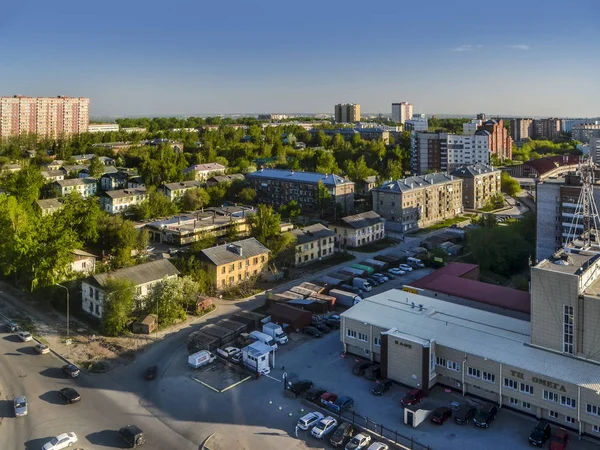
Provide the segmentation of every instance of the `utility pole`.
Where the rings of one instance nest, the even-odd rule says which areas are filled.
[[[70,357],[70,296],[69,289],[65,286],[58,283],[56,283],[56,285],[65,289],[66,293],[66,317],[67,337],[67,341],[68,353]]]

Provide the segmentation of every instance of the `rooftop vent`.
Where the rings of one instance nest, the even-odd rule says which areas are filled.
[[[411,308],[414,309],[415,307],[415,303],[413,302],[411,302]]]

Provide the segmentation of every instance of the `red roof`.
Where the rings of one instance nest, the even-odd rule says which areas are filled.
[[[529,314],[531,310],[530,299],[530,294],[526,292],[505,287],[450,275],[444,274],[431,281],[422,288],[442,293],[476,301],[482,303]]]
[[[422,278],[410,283],[409,286],[422,289],[427,288],[430,283],[442,276],[447,275],[454,277],[462,277],[472,271],[477,269],[479,265],[455,262],[449,264]]]
[[[539,175],[544,175],[544,174],[557,168],[558,167],[568,165],[574,165],[578,164],[580,159],[578,155],[557,155],[555,156],[546,157],[528,161],[524,163],[537,171]]]

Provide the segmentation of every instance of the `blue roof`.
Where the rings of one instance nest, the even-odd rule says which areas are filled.
[[[269,353],[273,350],[271,347],[259,341],[253,343],[243,348],[242,347],[242,352],[246,352],[247,354],[252,356],[256,358],[260,357]]]
[[[274,169],[262,169],[247,175],[247,178],[268,179],[275,179],[279,180],[304,182],[317,184],[321,180],[325,185],[330,186],[344,184],[354,184],[354,183],[343,177],[331,174],[326,175],[322,173],[304,172],[290,170]]]

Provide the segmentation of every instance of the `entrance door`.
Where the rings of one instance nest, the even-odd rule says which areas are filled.
[[[406,425],[413,427],[413,414],[415,414],[411,411],[406,411]]]

